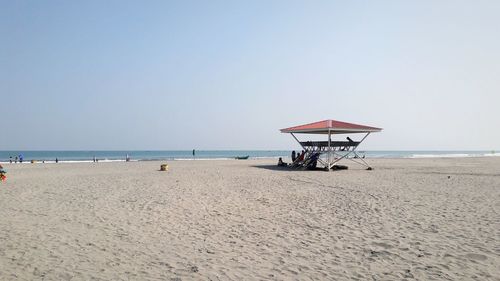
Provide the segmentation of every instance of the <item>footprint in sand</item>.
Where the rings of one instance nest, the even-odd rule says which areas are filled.
[[[469,253],[470,254],[466,254],[465,257],[469,259],[474,260],[483,261],[487,259],[487,257],[486,256],[481,254]]]
[[[372,242],[372,245],[384,248],[384,249],[388,249],[393,248],[393,246],[389,244],[382,242]]]

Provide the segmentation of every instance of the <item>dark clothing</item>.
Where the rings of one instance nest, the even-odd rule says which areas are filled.
[[[278,162],[278,166],[286,166],[288,165],[284,162],[283,162],[281,157],[280,157]]]
[[[305,152],[303,152],[298,156],[297,157],[297,161],[303,161],[304,160]]]

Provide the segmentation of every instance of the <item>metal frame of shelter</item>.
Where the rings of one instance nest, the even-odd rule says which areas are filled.
[[[356,163],[364,166],[371,170],[372,168],[357,153],[356,149],[372,132],[379,132],[383,129],[362,125],[333,120],[326,120],[317,122],[288,128],[279,130],[283,133],[290,133],[295,140],[299,143],[304,150],[306,154],[302,163],[292,163],[292,165],[302,166],[307,165],[307,159],[314,156],[316,157],[316,161],[324,165],[326,170],[332,169],[334,165],[343,159],[348,159]],[[328,141],[310,141],[302,142],[294,135],[299,133],[304,134],[319,134],[328,135]],[[359,141],[354,141],[348,137],[346,141],[332,141],[332,135],[343,134],[357,134],[364,133],[364,137]],[[326,159],[320,159],[323,154],[326,154]],[[349,155],[354,155],[354,158],[348,158]]]

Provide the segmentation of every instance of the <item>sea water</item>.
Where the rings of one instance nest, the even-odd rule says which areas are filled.
[[[94,157],[99,161],[125,161],[127,154],[132,161],[173,160],[198,160],[221,159],[233,159],[239,156],[248,156],[252,159],[265,158],[269,158],[290,157],[292,151],[278,150],[196,150],[194,157],[191,150],[182,150],[178,151],[168,150],[163,150],[139,151],[135,150],[127,151],[121,151],[0,151],[0,162],[9,162],[10,156],[14,162],[15,157],[22,155],[24,162],[29,162],[32,160],[39,161],[54,162],[56,158],[62,162],[92,162]],[[359,156],[369,158],[429,158],[444,157],[448,158],[455,157],[477,157],[500,156],[500,152],[490,151],[357,151]]]

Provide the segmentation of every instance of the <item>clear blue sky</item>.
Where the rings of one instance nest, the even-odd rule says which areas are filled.
[[[279,149],[296,148],[292,137],[278,132],[280,128],[326,119],[333,119],[383,127],[384,132],[369,137],[363,149],[500,149],[500,1],[146,1],[14,1],[0,0],[0,89],[1,127],[0,150],[23,149]]]

